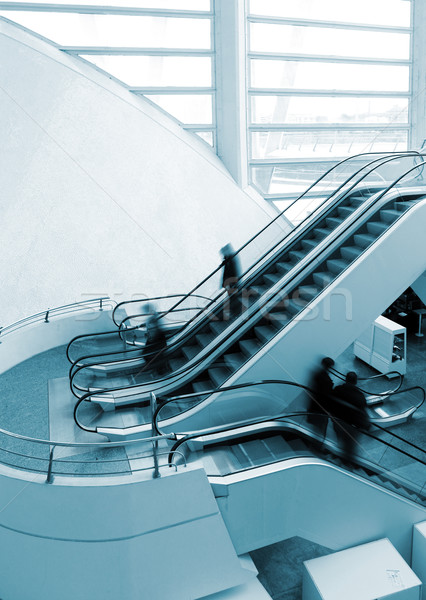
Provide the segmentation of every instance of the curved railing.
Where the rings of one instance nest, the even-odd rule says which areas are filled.
[[[160,385],[160,394],[162,388],[166,387],[170,382],[179,384],[182,378],[194,370],[201,362],[205,360],[204,354],[196,361],[192,360],[189,365],[185,365],[168,376],[164,378],[150,381],[151,386]],[[282,287],[273,294],[268,295],[266,299],[261,299],[256,306],[256,310],[263,314],[265,306],[270,306],[276,301],[276,297],[281,294],[284,287],[290,285],[293,280],[298,276],[300,268],[306,269],[309,265],[306,263],[301,267],[296,266],[282,280]],[[382,200],[388,201],[385,197],[406,175],[417,169],[423,169],[425,162],[413,167],[408,170],[382,192],[377,195],[368,205],[368,210],[375,208],[379,205],[381,209],[385,204],[382,205]],[[364,214],[359,214],[354,218],[348,219],[348,222],[342,231],[341,230],[333,241],[336,242],[345,237],[347,229],[363,219]],[[125,389],[130,391],[140,389],[141,383],[133,385],[116,387],[97,393],[97,395],[106,394],[113,392],[121,391]],[[221,338],[218,344],[220,345],[226,342],[235,331],[231,331],[225,338]],[[310,263],[314,260],[319,264],[318,256],[316,255],[310,258]],[[86,400],[91,394],[90,392],[81,397],[82,401]],[[216,347],[209,353],[211,354],[215,351]],[[243,321],[247,321],[247,316],[245,316]],[[328,250],[320,250],[324,253]],[[286,326],[292,321],[290,319]],[[378,239],[382,236],[378,236]],[[321,293],[325,290],[321,290]]]
[[[389,371],[391,372],[365,377],[358,377],[358,382],[363,381],[371,381],[387,377],[397,376],[398,380],[395,388],[388,390],[380,392],[376,392],[370,391],[364,389],[359,385],[356,386],[361,392],[367,395],[382,396],[386,396],[399,390],[403,383],[404,379],[404,375],[397,371]],[[340,380],[345,381],[347,377],[333,366],[329,371]]]
[[[165,351],[153,353],[153,357],[157,357],[162,355],[163,353],[167,353],[167,356],[171,355],[174,349],[185,343],[188,335],[193,335],[194,333],[191,329],[185,336],[179,337],[172,342]],[[347,193],[349,193],[361,182],[379,167],[375,166],[359,178],[352,186]],[[182,373],[187,369],[191,369],[195,366],[193,360],[191,365],[184,365],[179,369],[170,375],[171,378]],[[294,244],[298,243],[298,239],[292,239],[281,248],[280,249],[280,253],[286,252]],[[385,157],[385,159],[381,158],[382,163],[379,166],[395,160],[400,160],[402,156],[398,155],[397,156]],[[339,203],[343,201],[347,194],[333,203],[326,208],[326,212],[334,210]],[[285,285],[287,280],[292,276],[296,276],[295,269],[297,269],[297,264],[295,268],[289,274],[288,272],[287,278],[283,278],[283,285]],[[407,170],[402,177],[406,177],[406,174],[418,168],[423,167],[424,163],[422,163],[411,169]],[[186,327],[191,324],[195,317],[187,322]],[[212,301],[212,302],[216,300],[221,296],[222,292],[216,297]],[[161,380],[156,380],[149,382],[155,384]],[[148,365],[145,365],[142,370],[145,371]],[[207,304],[204,310],[208,308],[211,305]],[[310,227],[314,227],[314,223],[310,223]],[[244,281],[244,286],[247,286],[247,281]],[[419,153],[416,153],[416,157],[420,157]],[[326,214],[321,216],[321,218],[325,218]],[[279,241],[277,245],[281,244],[282,240]],[[391,189],[392,185],[386,189]],[[137,300],[130,302],[139,302]],[[99,364],[101,365],[104,363],[100,362]],[[368,167],[372,166],[369,163]],[[247,319],[247,314],[244,318]],[[151,356],[148,353],[147,357]],[[379,197],[382,198],[384,194]],[[80,395],[74,394],[78,397]],[[270,298],[273,296],[269,296],[269,300]],[[252,307],[249,308],[252,310]]]
[[[0,341],[7,335],[12,333],[24,327],[37,323],[43,322],[48,323],[50,318],[72,313],[84,311],[90,308],[102,311],[107,307],[111,308],[116,306],[117,303],[107,296],[99,298],[77,302],[57,307],[47,309],[47,310],[31,315],[9,325],[5,327],[0,327]]]

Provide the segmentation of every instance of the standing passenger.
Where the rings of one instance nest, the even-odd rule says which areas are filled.
[[[238,282],[241,276],[241,271],[239,259],[231,244],[227,243],[221,250],[221,252],[223,259],[221,266],[223,266],[222,282],[222,286],[226,291],[228,295],[228,300],[226,303],[224,318],[228,318],[232,315],[238,313],[238,299],[235,293],[237,289]]]
[[[327,427],[331,404],[331,397],[333,389],[333,382],[329,374],[330,369],[334,366],[334,360],[329,357],[323,357],[321,364],[313,373],[309,387],[311,388],[310,401],[307,409],[309,413],[307,419],[310,424],[314,426],[314,431],[325,438]]]

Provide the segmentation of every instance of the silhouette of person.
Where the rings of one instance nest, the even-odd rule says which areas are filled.
[[[167,360],[163,353],[167,347],[167,340],[165,332],[160,322],[160,319],[157,310],[150,304],[145,304],[145,312],[147,315],[144,325],[146,332],[146,341],[142,351],[142,356],[150,367],[155,368],[160,375],[165,373],[167,370]]]
[[[333,412],[337,420],[333,422],[334,429],[345,459],[351,461],[354,455],[359,436],[358,429],[369,429],[369,421],[367,411],[367,406],[365,396],[361,390],[357,387],[357,374],[354,372],[348,372],[346,376],[345,383],[338,386],[334,389],[335,406]]]
[[[334,360],[329,357],[324,357],[321,361],[320,366],[313,372],[309,386],[312,391],[307,409],[308,413],[307,421],[314,426],[314,430],[325,438],[327,427],[331,404],[331,397],[333,389],[333,382],[329,374],[330,368],[334,366]]]
[[[236,313],[238,309],[238,299],[235,294],[239,280],[241,276],[241,271],[239,259],[230,243],[228,243],[220,251],[222,255],[223,259],[221,266],[223,266],[222,282],[222,286],[226,291],[228,295],[228,301],[226,304],[225,312],[227,313],[227,319],[232,314]]]

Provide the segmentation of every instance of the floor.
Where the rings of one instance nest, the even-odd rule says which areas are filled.
[[[51,380],[67,377],[69,366],[65,354],[65,347],[59,347],[30,359],[0,375],[0,393],[2,400],[0,412],[1,427],[25,435],[48,438],[50,432],[49,419],[49,400],[47,371]],[[330,553],[328,549],[296,537],[255,551],[251,555],[259,571],[259,579],[274,600],[302,600],[302,583],[303,561]],[[404,383],[404,387],[419,385],[426,388],[426,370],[424,366],[426,355],[426,336],[421,338],[409,333],[407,358],[408,370]],[[28,455],[24,457],[13,455],[13,464],[24,467],[28,465],[33,469],[36,460],[41,472],[45,472],[48,455],[48,446],[38,449],[37,458],[30,459],[34,450],[24,441],[8,439],[0,433],[0,460],[8,462],[10,451]],[[426,447],[426,408],[421,407],[409,423],[397,426],[391,429],[422,447]],[[353,356],[352,348],[348,348],[336,361],[336,367],[343,372],[354,370],[362,377],[378,373]],[[384,379],[368,386],[371,391],[382,391],[389,387],[389,381]],[[112,463],[114,470],[121,471],[123,467],[121,463]],[[94,457],[89,455],[81,457],[89,460]],[[123,458],[118,456],[111,456],[111,460]]]

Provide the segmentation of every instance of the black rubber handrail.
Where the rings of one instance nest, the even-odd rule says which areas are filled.
[[[166,386],[169,379],[173,379],[173,383],[178,383],[181,378],[199,365],[205,358],[203,355],[197,362],[187,366],[186,365],[164,378],[157,380],[149,381],[150,384],[162,383]],[[400,181],[407,175],[416,169],[423,168],[426,163],[423,162],[408,170],[400,177],[375,198],[374,202],[368,206],[369,211],[374,206]],[[96,392],[97,395],[106,394],[117,391],[121,391],[126,389],[130,390],[141,387],[145,383],[141,383],[129,386],[121,386],[102,391]],[[296,265],[287,276],[283,278],[283,287],[291,283],[292,281],[299,273]],[[349,218],[345,229],[339,233],[336,239],[343,238],[346,233],[348,228],[361,219],[363,215],[359,215],[354,219]],[[260,300],[261,305],[257,307],[259,312],[263,309],[265,305],[275,300],[276,296],[281,293],[282,289],[276,291],[274,295],[269,295],[266,301]],[[221,340],[220,344],[227,340],[235,331],[231,331],[225,339]],[[93,394],[93,392],[89,392],[80,399],[84,400]],[[311,259],[311,262],[317,259],[317,257]],[[309,263],[302,267],[306,269]],[[398,156],[391,159],[401,158]],[[290,319],[286,326],[292,321]],[[277,334],[280,332],[277,329]],[[177,374],[179,377],[176,379]]]
[[[358,377],[358,381],[369,381],[375,379],[386,377],[393,375],[398,375],[399,379],[397,386],[394,390],[390,390],[382,392],[376,392],[368,391],[362,388],[358,384],[356,387],[363,393],[367,395],[382,396],[386,396],[394,392],[398,391],[401,387],[403,383],[404,379],[404,375],[397,371],[390,371],[389,373],[383,374],[374,375],[369,377],[361,378]],[[344,382],[346,380],[346,376],[334,367],[330,368],[330,372]]]
[[[297,387],[306,391],[312,396],[315,396],[313,390],[307,386],[294,382],[283,380],[260,380],[260,381],[237,384],[229,386],[223,386],[200,392],[194,392],[187,394],[178,395],[171,398],[163,398],[159,397],[158,400],[161,404],[157,408],[153,416],[153,421],[155,433],[159,435],[163,434],[158,426],[158,420],[161,410],[166,406],[174,402],[196,398],[202,396],[209,396],[215,394],[239,389],[247,387],[251,387],[268,384],[278,384]],[[412,386],[403,390],[400,389],[388,395],[395,395],[416,390],[422,391],[423,398],[412,413],[413,414],[425,403],[426,393],[423,387],[419,386]],[[187,408],[186,411],[182,411],[178,414],[182,414],[194,408],[195,404]],[[167,419],[174,418],[178,415],[172,416]],[[340,398],[337,402],[341,402]]]
[[[411,156],[417,157],[421,155],[417,152],[413,154],[400,156],[400,154],[389,156],[382,157],[371,163],[367,165],[364,165],[360,171],[364,170],[366,167],[370,167],[372,163],[377,162],[377,160],[381,160],[382,162],[379,167],[385,164],[394,160],[398,160],[402,158],[413,157]],[[350,193],[353,189],[355,187],[373,172],[378,168],[376,165],[375,167],[365,174],[358,180],[355,183],[345,195],[332,205],[326,207],[326,212],[334,210],[337,204],[343,201],[348,193]],[[197,365],[193,363],[189,366],[185,365],[173,373],[168,376],[173,377],[177,374],[184,373],[187,369],[190,370]],[[169,355],[175,346],[185,343],[186,339],[181,337],[173,346],[169,346],[166,350]],[[295,277],[294,269],[292,269],[291,273],[288,274],[288,281]],[[289,247],[290,245],[298,243],[298,239],[290,241]],[[155,357],[162,355],[162,352],[156,352]],[[126,389],[124,388],[116,388],[113,390],[107,390],[110,391],[117,391],[120,389]],[[283,247],[279,252],[285,252],[287,248]],[[156,383],[162,380],[155,380],[149,383]],[[422,166],[424,163],[419,164],[415,168]],[[277,245],[282,244],[282,240],[279,241]],[[131,387],[138,387],[139,384],[134,386],[128,386]],[[312,228],[316,223],[311,223]],[[187,322],[186,327],[191,321],[191,320]],[[269,296],[268,301],[273,297]],[[193,331],[189,333],[193,336]],[[139,300],[135,300],[134,302],[139,302]],[[325,218],[323,214],[321,218]],[[229,335],[233,334],[231,332]],[[297,265],[294,267],[297,268]],[[246,282],[243,283],[246,285]],[[200,361],[204,359],[202,358]]]
[[[377,160],[390,155],[400,158],[412,156],[415,157],[421,154],[417,151],[408,151],[404,152],[390,152],[392,153],[381,152],[361,153],[347,158],[334,165],[323,174],[296,199],[265,226],[240,247],[233,255],[236,256],[279,219],[297,202],[305,196],[329,174],[346,162],[365,156],[379,155],[380,156]],[[193,288],[188,294],[192,294],[217,273],[221,270],[222,266],[220,265]],[[113,312],[112,317],[117,326],[120,326],[115,320],[115,312],[122,306],[127,303],[137,302],[137,300],[123,301],[116,306]],[[341,190],[351,178],[347,180],[331,193],[331,196]],[[309,219],[321,207],[317,207],[307,218]],[[270,251],[269,249],[257,262],[261,261]],[[356,174],[369,165],[363,165],[363,167],[354,174]],[[298,228],[302,223],[301,221],[292,231]],[[171,309],[172,310],[183,300],[174,305]],[[242,277],[246,274],[243,272]]]
[[[111,335],[115,334],[120,335],[120,330],[115,329],[115,330],[104,332],[99,332],[86,334],[82,334],[78,335],[71,339],[67,346],[66,353],[67,358],[70,363],[73,364],[83,359],[82,358],[74,360],[71,358],[69,353],[72,345],[75,341],[105,335]],[[189,297],[189,294],[171,294],[173,295],[161,296],[144,299],[145,300],[140,299],[136,301],[140,303],[143,301],[152,302],[157,300],[173,298],[178,297],[182,297],[186,298]],[[191,296],[194,297],[199,298],[210,301],[210,298],[196,294]],[[125,328],[127,332],[139,329],[139,326]],[[92,356],[102,356],[102,354],[96,354]],[[135,315],[131,318],[135,318],[137,316],[143,316],[141,315]],[[167,314],[171,313],[167,310]]]

